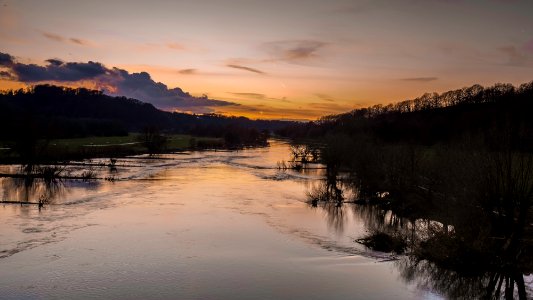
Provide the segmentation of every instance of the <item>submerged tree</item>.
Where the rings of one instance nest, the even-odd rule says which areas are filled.
[[[167,137],[163,135],[157,127],[153,126],[145,127],[143,131],[139,137],[140,142],[145,146],[149,154],[151,155],[162,152],[166,147],[168,141]]]

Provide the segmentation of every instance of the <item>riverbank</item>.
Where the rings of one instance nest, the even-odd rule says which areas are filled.
[[[40,140],[26,143],[29,145],[17,145],[17,143],[12,141],[0,141],[0,164],[25,164],[29,160],[34,163],[46,163],[95,158],[114,158],[135,155],[147,154],[150,152],[142,138],[141,134],[137,133],[131,133],[125,136],[91,137],[64,139]],[[191,135],[175,134],[164,135],[165,142],[157,152],[162,153],[169,153],[189,150],[194,149],[211,149],[224,148],[225,144],[223,138],[199,137]],[[18,149],[22,146],[26,146],[27,149]]]

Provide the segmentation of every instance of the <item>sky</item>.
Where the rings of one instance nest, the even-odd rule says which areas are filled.
[[[61,0],[0,0],[0,89],[20,88],[41,83],[50,83],[76,87],[80,86],[100,89],[111,95],[122,95],[149,102],[162,109],[198,113],[216,113],[266,119],[312,120],[324,115],[340,113],[375,104],[384,104],[415,98],[426,92],[442,92],[476,84],[487,86],[500,82],[516,84],[533,81],[533,1],[529,0],[329,0],[271,0],[267,1],[247,0],[99,0],[83,1]]]

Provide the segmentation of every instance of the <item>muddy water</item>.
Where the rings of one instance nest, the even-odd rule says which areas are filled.
[[[100,298],[125,299],[153,298],[192,299],[392,299],[440,298],[404,281],[387,254],[369,251],[353,241],[366,231],[361,219],[349,204],[339,208],[310,207],[306,202],[306,195],[323,176],[319,168],[303,173],[276,170],[276,162],[289,159],[288,145],[274,140],[269,148],[222,152],[197,152],[166,155],[160,159],[131,158],[117,161],[117,171],[104,167],[91,167],[98,177],[115,179],[112,181],[66,181],[50,187],[38,182],[28,183],[6,178],[2,179],[2,199],[7,200],[35,200],[45,195],[51,203],[40,210],[35,206],[0,205],[0,298],[12,299],[27,298],[47,299]],[[70,166],[64,171],[79,175],[86,168]],[[2,172],[16,171],[16,166],[4,166]]]

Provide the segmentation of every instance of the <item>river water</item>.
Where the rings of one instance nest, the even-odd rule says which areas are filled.
[[[423,299],[440,297],[417,284],[407,282],[397,269],[395,258],[388,254],[369,250],[353,241],[366,233],[365,223],[355,206],[331,207],[312,207],[306,202],[308,193],[324,177],[320,168],[300,172],[276,170],[276,162],[289,159],[289,146],[282,141],[272,141],[270,147],[237,151],[213,151],[170,154],[154,159],[138,157],[118,160],[116,171],[105,167],[92,167],[98,177],[107,177],[115,180],[64,181],[52,187],[37,183],[28,184],[9,178],[1,179],[2,200],[35,201],[44,196],[51,202],[40,210],[34,205],[19,205],[7,204],[0,206],[0,299],[66,299],[85,298],[134,299]],[[75,175],[88,168],[71,166],[64,171]],[[2,173],[15,171],[17,166],[3,166]]]

